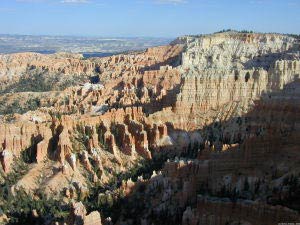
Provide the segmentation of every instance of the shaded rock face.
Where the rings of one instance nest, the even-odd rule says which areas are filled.
[[[300,215],[287,208],[295,209],[296,203],[287,204],[298,192],[289,190],[294,187],[282,183],[286,176],[297,175],[299,167],[299,99],[300,49],[298,40],[285,35],[269,34],[241,34],[229,32],[221,34],[181,37],[172,45],[150,48],[143,52],[117,55],[103,58],[82,59],[80,55],[42,55],[33,53],[5,55],[0,56],[0,77],[3,81],[2,90],[17,82],[32,71],[48,76],[59,76],[63,79],[81,78],[63,90],[55,92],[35,93],[40,103],[37,109],[21,114],[0,116],[0,137],[1,163],[3,171],[8,174],[14,166],[14,161],[24,156],[31,158],[28,163],[32,168],[19,184],[41,177],[45,177],[40,184],[47,192],[58,195],[63,191],[69,200],[87,195],[88,184],[105,185],[116,174],[128,171],[140,160],[155,160],[156,155],[181,156],[188,159],[168,160],[161,171],[153,174],[147,181],[140,177],[135,184],[132,180],[124,181],[120,186],[112,187],[123,191],[128,199],[143,205],[128,212],[121,205],[120,214],[128,213],[112,220],[118,224],[156,224],[158,220],[166,224],[234,224],[241,221],[250,224],[281,222],[282,218],[296,222]],[[101,224],[100,214],[96,211],[89,214],[83,204],[75,203],[73,207],[72,224]],[[30,93],[8,93],[0,97],[12,102],[18,99],[28,100]],[[257,216],[248,217],[263,208],[267,210]],[[98,77],[97,82],[87,83],[89,77]],[[24,185],[28,190],[36,186]],[[100,201],[101,192],[95,201]],[[288,163],[292,157],[294,162]]]
[[[184,211],[183,216],[182,224],[188,224],[192,225],[196,224],[200,221],[205,224],[225,224],[229,221],[240,221],[244,224],[257,224],[258,222],[262,224],[274,224],[274,221],[282,221],[286,220],[293,221],[298,221],[299,217],[295,211],[291,211],[283,207],[277,206],[277,207],[251,201],[240,200],[236,203],[232,203],[228,198],[223,199],[209,198],[199,196],[197,200],[197,209],[192,211],[191,208],[188,208]],[[264,213],[256,213],[262,211]]]

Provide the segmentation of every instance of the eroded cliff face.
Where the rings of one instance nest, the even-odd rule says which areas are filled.
[[[240,115],[248,111],[256,100],[264,93],[274,90],[282,89],[284,85],[294,80],[299,74],[299,44],[292,38],[279,35],[266,35],[226,33],[200,37],[187,37],[181,38],[181,42],[186,43],[186,49],[182,54],[182,64],[179,68],[182,75],[182,84],[180,88],[180,92],[177,96],[173,109],[175,120],[175,128],[190,130],[200,128],[216,119],[225,120],[231,117]]]
[[[137,187],[147,182],[147,188],[145,192],[156,196],[149,198],[145,197],[141,198],[147,203],[151,199],[150,207],[146,207],[145,212],[151,211],[155,214],[144,219],[149,222],[156,218],[160,218],[164,221],[165,215],[172,215],[172,218],[182,217],[182,224],[224,224],[228,223],[233,224],[239,222],[247,224],[272,224],[284,221],[299,221],[299,213],[288,208],[297,209],[295,202],[299,193],[296,189],[299,185],[297,181],[293,184],[293,177],[299,177],[299,157],[298,153],[299,145],[299,125],[300,82],[298,80],[286,85],[284,89],[263,95],[251,110],[241,117],[231,119],[217,124],[211,125],[212,129],[216,129],[223,133],[222,142],[231,143],[230,138],[226,137],[226,130],[233,124],[237,122],[244,141],[237,144],[228,144],[227,148],[217,149],[207,143],[203,146],[196,146],[186,151],[190,157],[180,158],[167,162],[161,174],[155,175],[147,181],[138,181]],[[191,159],[192,153],[196,148],[197,158]],[[142,215],[149,215],[143,211]],[[138,198],[133,195],[133,199]]]
[[[288,36],[273,34],[244,34],[231,32],[211,35],[181,37],[171,45],[153,48],[140,52],[101,58],[83,59],[78,55],[43,55],[32,53],[0,56],[0,76],[3,81],[2,91],[21,81],[32,81],[31,74],[60,78],[54,82],[58,86],[66,80],[74,78],[63,91],[52,86],[44,93],[32,92],[4,93],[0,97],[6,108],[18,102],[24,114],[6,114],[1,117],[0,132],[1,161],[4,177],[17,170],[15,162],[22,158],[29,167],[29,171],[12,186],[12,192],[23,188],[28,192],[43,190],[49,195],[65,195],[65,201],[91,199],[101,203],[104,195],[116,200],[123,194],[129,203],[139,201],[139,207],[135,207],[130,211],[121,203],[119,216],[106,214],[101,217],[113,216],[113,223],[164,224],[169,222],[187,224],[233,224],[238,221],[253,224],[289,221],[298,221],[298,213],[287,208],[299,210],[299,205],[290,199],[300,197],[294,187],[299,187],[299,119],[300,92],[299,79],[300,70],[299,41]],[[106,187],[117,174],[125,174],[144,159],[157,167],[156,160],[162,155],[168,159],[161,172],[156,173],[149,179],[139,178],[137,182],[119,181],[104,194],[98,189],[94,194],[88,187],[93,186]],[[268,210],[256,217],[247,216],[261,209],[261,203]],[[99,221],[97,212],[93,212],[89,218]],[[87,216],[83,205],[81,216],[83,221]],[[289,183],[291,175],[296,178],[296,183]],[[175,156],[186,158],[172,160]],[[105,219],[105,223],[110,223],[110,219]],[[241,217],[236,216],[238,210]],[[288,162],[292,157],[293,163]]]

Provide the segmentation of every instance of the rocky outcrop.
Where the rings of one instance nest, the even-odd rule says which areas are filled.
[[[100,225],[102,224],[101,221],[100,213],[98,211],[94,211],[89,214],[85,216],[84,221],[84,225]]]
[[[83,224],[86,213],[87,213],[85,208],[83,204],[80,202],[76,202],[78,203],[73,203],[72,208],[72,212],[70,214],[70,224],[82,225]]]
[[[72,210],[70,214],[69,224],[80,225],[100,225],[102,224],[101,221],[100,213],[98,211],[94,211],[89,214],[88,215],[84,206],[81,202],[76,202],[78,203],[73,203],[72,208]]]

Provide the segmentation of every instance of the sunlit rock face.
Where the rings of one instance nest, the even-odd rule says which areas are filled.
[[[288,36],[275,34],[253,34],[229,32],[210,35],[180,37],[170,45],[151,48],[144,51],[101,58],[83,59],[81,55],[67,54],[43,55],[32,53],[0,55],[1,102],[6,106],[0,108],[1,112],[8,108],[12,111],[0,117],[0,158],[3,171],[6,175],[15,170],[15,162],[24,158],[29,170],[13,187],[13,191],[23,187],[29,193],[40,188],[48,195],[59,197],[63,192],[64,200],[80,202],[81,198],[89,195],[89,188],[99,185],[105,188],[119,173],[130,173],[139,161],[157,160],[157,155],[166,155],[169,161],[162,164],[162,171],[153,172],[149,179],[139,177],[135,183],[130,179],[118,182],[111,189],[117,193],[124,193],[129,200],[144,191],[139,203],[144,205],[137,210],[133,206],[124,225],[134,221],[138,224],[155,224],[153,217],[161,218],[166,223],[185,224],[235,224],[239,218],[235,216],[239,210],[245,224],[259,224],[264,220],[278,223],[282,217],[296,221],[299,215],[294,211],[296,203],[287,203],[297,192],[290,193],[286,179],[293,173],[296,177],[299,167],[300,113],[300,90],[299,81],[300,67],[299,40]],[[83,224],[102,223],[98,212],[87,212],[83,203],[74,203],[70,218],[78,217]],[[37,81],[37,74],[47,78],[42,84],[49,84],[42,93],[28,89],[28,82]],[[256,217],[248,217],[247,212],[253,213],[262,209],[260,203],[268,210]],[[112,220],[122,224],[127,216],[120,215]],[[6,89],[15,86],[24,88],[10,93]],[[94,198],[100,204],[105,193],[100,193]],[[120,206],[120,214],[127,212],[126,207]],[[112,223],[110,218],[101,218],[108,223]],[[232,204],[233,195],[237,202]],[[229,209],[236,205],[237,209]],[[275,217],[280,212],[281,217]]]
[[[206,69],[210,68],[231,69],[239,69],[255,67],[269,67],[272,62],[277,59],[286,58],[293,59],[295,56],[288,54],[292,51],[297,50],[294,38],[275,34],[239,34],[230,32],[228,33],[224,33],[206,36],[194,37],[185,37],[181,39],[187,44],[187,49],[182,56],[182,65],[186,68],[195,68]]]

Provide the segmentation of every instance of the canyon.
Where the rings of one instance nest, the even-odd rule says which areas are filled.
[[[29,219],[22,223],[41,224],[143,224],[180,224],[184,225],[211,224],[216,225],[297,223],[300,219],[300,40],[294,37],[278,34],[240,33],[232,31],[207,35],[179,37],[168,45],[149,48],[143,51],[100,58],[84,58],[81,54],[61,53],[45,55],[37,53],[0,54],[0,146],[1,176],[0,221],[4,223],[20,223],[21,217]],[[21,211],[11,209],[19,195],[32,198],[29,209]],[[54,200],[61,213],[47,212],[31,205],[43,200],[47,208]]]

